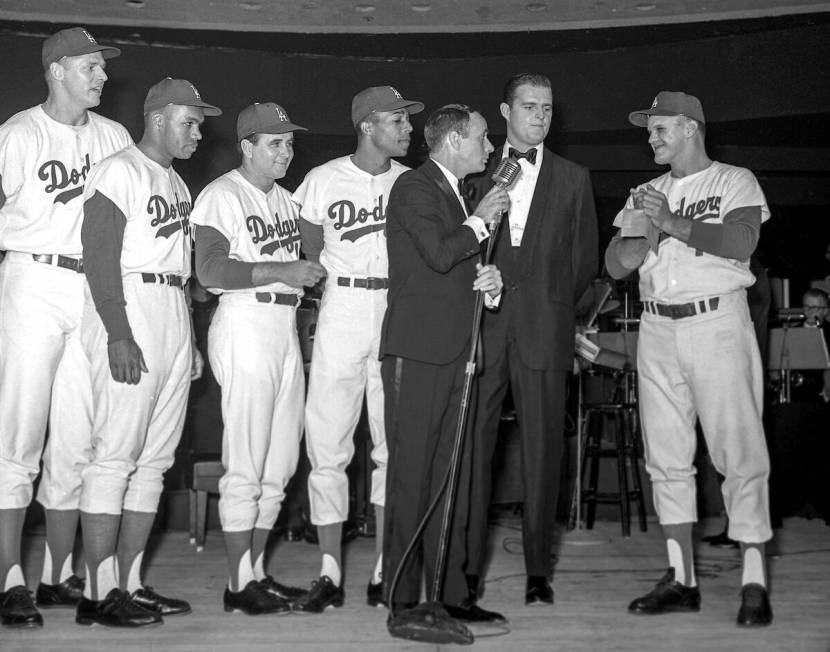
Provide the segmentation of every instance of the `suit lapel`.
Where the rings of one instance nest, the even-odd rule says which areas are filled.
[[[437,186],[453,211],[453,213],[463,221],[466,217],[464,210],[454,190],[450,184],[442,170],[429,158],[421,168],[425,175],[431,179]]]
[[[547,206],[556,192],[554,177],[554,162],[552,152],[545,148],[525,227],[519,252],[519,270],[518,277],[523,278],[533,266],[531,259],[534,247],[539,238],[539,232],[549,210]]]

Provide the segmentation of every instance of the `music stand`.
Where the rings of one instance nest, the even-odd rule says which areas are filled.
[[[767,369],[781,371],[782,381],[779,397],[780,403],[790,403],[790,370],[812,370],[827,369],[830,365],[830,357],[821,328],[807,327],[798,327],[794,328],[774,328],[769,330],[769,349],[766,363]]]

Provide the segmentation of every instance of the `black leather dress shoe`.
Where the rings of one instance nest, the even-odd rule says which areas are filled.
[[[130,596],[133,602],[146,609],[157,612],[163,616],[180,615],[188,614],[192,611],[189,603],[183,600],[163,596],[155,592],[151,586],[145,586],[135,590]]]
[[[506,624],[508,621],[503,615],[497,612],[485,610],[476,604],[468,604],[466,600],[462,605],[452,605],[444,604],[447,613],[453,618],[464,623],[477,623]]]
[[[241,591],[233,592],[226,588],[223,597],[224,610],[227,612],[240,611],[248,615],[279,614],[288,614],[291,610],[291,604],[283,598],[268,590],[261,581],[251,580]]]
[[[284,585],[276,581],[272,576],[268,575],[259,582],[270,592],[288,602],[292,603],[307,595],[309,591],[306,589]]]
[[[526,605],[542,604],[554,604],[554,593],[552,588],[546,577],[542,576],[528,576],[526,583],[525,602]]]
[[[370,581],[367,587],[367,605],[374,607],[382,607],[386,606],[383,597],[383,583],[381,582],[375,584]]]
[[[675,575],[674,568],[670,567],[651,592],[632,601],[628,608],[629,612],[636,614],[651,615],[672,612],[696,612],[700,610],[701,598],[699,588],[685,586],[675,581]]]
[[[42,608],[65,607],[75,607],[83,596],[84,580],[75,575],[72,575],[64,581],[53,585],[45,584],[41,582],[38,587],[35,596],[37,606]]]
[[[42,617],[35,606],[30,593],[26,587],[22,585],[11,587],[8,591],[0,593],[0,621],[4,627],[15,628],[29,628],[42,627],[43,623]]]
[[[741,593],[741,604],[737,618],[737,624],[741,626],[766,626],[772,623],[773,616],[772,611],[766,588],[756,583],[743,585]]]
[[[342,587],[335,586],[331,579],[327,576],[322,576],[317,580],[313,581],[309,593],[294,603],[294,611],[300,613],[321,613],[328,607],[342,607],[344,602],[344,592]]]
[[[116,588],[111,590],[103,600],[91,600],[83,597],[77,606],[75,619],[77,624],[86,625],[98,624],[111,627],[134,628],[163,624],[162,616],[157,612],[148,610],[132,601],[129,593]]]

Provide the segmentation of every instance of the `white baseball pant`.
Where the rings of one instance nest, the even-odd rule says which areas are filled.
[[[386,308],[386,290],[337,286],[337,278],[329,278],[323,295],[313,348],[306,411],[306,425],[307,449],[312,468],[309,478],[309,491],[311,520],[314,525],[326,525],[345,521],[348,516],[348,481],[346,469],[354,454],[354,431],[361,413],[365,390],[369,427],[373,445],[371,458],[375,465],[371,480],[371,502],[382,507],[385,503],[386,468],[388,455],[385,437],[383,391],[378,354],[383,316]]]
[[[757,342],[747,305],[745,291],[720,296],[717,310],[677,320],[644,312],[640,324],[638,351],[639,396],[644,435],[646,466],[652,480],[655,506],[661,524],[689,523],[697,520],[695,473],[693,462],[696,448],[695,419],[699,418],[714,468],[725,477],[722,490],[729,521],[729,538],[748,543],[759,543],[771,539],[768,480],[770,466],[762,422],[763,375]]]
[[[87,289],[81,337],[84,348],[91,362],[94,412],[92,438],[93,456],[82,472],[81,510],[88,513],[120,514],[122,509],[141,512],[155,512],[163,487],[163,474],[172,465],[184,422],[190,382],[192,359],[190,318],[183,289],[164,284],[144,283],[139,273],[124,276],[124,291],[128,319],[136,342],[142,351],[148,370],[136,385],[116,382],[111,375],[107,350],[107,334]]]
[[[209,356],[213,372],[222,389],[221,400],[224,425],[222,456],[225,473],[220,480],[219,512],[223,530],[232,531],[272,528],[278,516],[285,495],[284,491],[297,466],[302,430],[303,403],[305,387],[303,364],[296,327],[296,307],[259,302],[250,294],[224,294],[220,301],[209,330]]]
[[[83,357],[64,355],[76,345],[84,302],[84,276],[74,271],[35,261],[30,253],[8,252],[0,268],[0,437],[0,508],[16,509],[28,506],[32,497],[32,483],[39,473],[47,422],[51,418],[50,444],[44,457],[46,468],[38,498],[48,509],[77,509],[80,481],[77,464],[82,461],[89,444],[90,428],[86,401],[90,392],[89,375],[84,372]],[[50,418],[53,384],[56,389]]]

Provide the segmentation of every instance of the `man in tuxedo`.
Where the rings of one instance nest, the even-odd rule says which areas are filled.
[[[550,80],[541,74],[521,73],[507,80],[500,110],[507,127],[507,141],[491,158],[485,174],[472,180],[472,197],[480,196],[492,186],[491,173],[507,155],[518,158],[522,173],[509,190],[511,209],[497,235],[493,260],[503,274],[504,292],[499,311],[485,313],[482,326],[484,369],[478,384],[478,404],[474,433],[473,477],[467,545],[468,555],[466,569],[471,601],[479,594],[479,580],[485,569],[488,509],[491,496],[491,466],[504,399],[509,385],[516,408],[520,440],[524,502],[523,519],[523,546],[527,577],[525,604],[553,604],[553,591],[550,584],[552,538],[560,480],[566,381],[573,364],[574,338],[574,306],[598,270],[597,223],[589,171],[554,154],[542,144],[551,126],[553,103]]]
[[[472,214],[467,215],[457,184],[469,173],[482,171],[493,148],[487,137],[487,125],[480,113],[464,105],[449,105],[436,110],[426,121],[425,137],[431,158],[418,169],[404,172],[396,181],[389,195],[386,226],[389,267],[388,307],[384,317],[380,347],[388,452],[383,578],[388,602],[398,609],[416,604],[420,595],[421,562],[425,565],[427,582],[431,582],[435,571],[442,509],[435,510],[426,528],[420,554],[416,553],[403,573],[394,595],[388,595],[393,577],[416,528],[439,489],[448,467],[460,403],[477,291],[487,293],[491,299],[498,299],[502,288],[501,276],[495,266],[479,264],[480,243],[489,236],[486,226],[509,206],[506,191],[496,188],[487,193]],[[468,596],[463,568],[469,483],[469,445],[464,454],[450,536],[444,583],[439,596],[429,596],[448,604],[451,617],[470,617],[467,609],[454,609]],[[475,620],[483,615],[476,610]],[[499,614],[484,614],[491,619]]]

